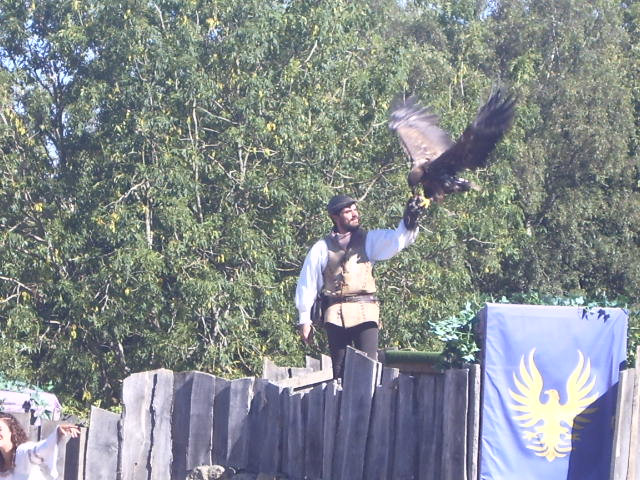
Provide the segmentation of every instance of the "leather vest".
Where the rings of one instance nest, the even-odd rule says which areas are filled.
[[[330,299],[334,297],[347,297],[357,295],[375,294],[376,290],[375,281],[373,277],[373,265],[368,258],[365,250],[366,232],[359,229],[351,233],[350,242],[346,249],[342,249],[331,235],[324,238],[328,248],[328,261],[323,273],[323,294]],[[340,302],[332,304],[325,310],[324,321],[330,323],[347,328],[366,322],[372,322],[379,323],[379,302],[363,301],[355,302]]]

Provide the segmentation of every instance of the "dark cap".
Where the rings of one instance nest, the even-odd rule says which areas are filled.
[[[350,196],[344,195],[336,195],[330,199],[327,205],[327,211],[333,215],[337,215],[342,209],[351,205],[358,202]]]

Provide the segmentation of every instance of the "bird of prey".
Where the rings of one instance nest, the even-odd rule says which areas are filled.
[[[580,439],[576,430],[584,428],[582,424],[590,422],[588,415],[595,411],[596,407],[590,407],[598,398],[598,394],[594,389],[596,378],[591,375],[590,359],[585,361],[583,354],[578,350],[578,362],[566,382],[565,402],[561,404],[559,392],[554,389],[543,389],[543,379],[534,361],[534,348],[528,355],[528,363],[526,367],[523,354],[519,367],[519,379],[514,372],[513,378],[517,393],[509,389],[509,394],[515,402],[510,408],[520,413],[513,418],[526,430],[522,437],[529,442],[528,448],[538,455],[550,462],[557,458],[566,456],[572,449],[572,442]],[[543,394],[547,397],[546,401],[540,400]]]
[[[514,117],[515,98],[503,95],[500,89],[496,89],[491,95],[487,102],[479,111],[474,121],[464,131],[457,141],[453,142],[449,134],[438,126],[438,116],[420,105],[415,95],[406,99],[398,98],[392,103],[389,121],[389,128],[395,131],[406,154],[410,157],[412,164],[408,178],[408,182],[414,194],[418,194],[418,189],[421,184],[424,194],[428,199],[441,202],[447,194],[466,191],[478,188],[471,182],[457,176],[460,171],[467,169],[476,169],[486,165],[489,154],[511,125]]]

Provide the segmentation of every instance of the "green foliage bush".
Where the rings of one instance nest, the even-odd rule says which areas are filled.
[[[612,300],[605,298],[586,298],[582,295],[562,296],[544,295],[537,292],[514,294],[509,298],[503,296],[498,299],[487,297],[475,302],[468,302],[460,312],[443,319],[435,321],[430,324],[430,330],[434,337],[440,341],[442,346],[441,368],[461,367],[467,364],[479,362],[480,350],[477,313],[482,309],[485,303],[506,303],[517,304],[584,307],[589,309],[598,307],[613,308],[621,308],[628,312],[629,317],[627,351],[628,356],[627,363],[633,365],[637,355],[637,350],[640,345],[640,306],[637,302],[631,303],[626,298],[619,298]]]

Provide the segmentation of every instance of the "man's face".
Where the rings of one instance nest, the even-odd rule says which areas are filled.
[[[337,229],[339,233],[343,233],[355,231],[360,225],[359,216],[356,203],[344,208],[336,215],[331,215],[331,217],[334,221]]]

